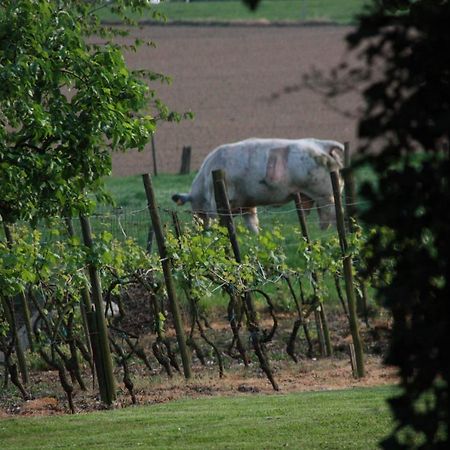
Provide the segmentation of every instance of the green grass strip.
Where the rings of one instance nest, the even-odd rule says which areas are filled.
[[[384,387],[282,395],[249,395],[182,400],[164,404],[72,416],[7,419],[0,422],[1,448],[6,449],[53,449],[68,448],[93,449],[107,448],[198,449],[266,449],[288,448],[303,449],[375,449],[379,440],[386,436],[391,428],[391,418],[385,400],[394,393],[394,388]]]
[[[227,1],[192,1],[188,3],[181,1],[162,2],[153,8],[165,15],[169,21],[323,21],[344,24],[354,23],[356,15],[361,12],[367,0],[341,0],[337,1],[321,0],[263,0],[256,11],[251,11],[240,1],[232,0]],[[103,11],[101,16],[103,20],[115,20],[114,16]],[[147,13],[141,20],[151,19],[151,14]]]

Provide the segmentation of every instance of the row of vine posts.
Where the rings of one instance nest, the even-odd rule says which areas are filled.
[[[73,386],[65,374],[67,370],[73,383],[75,379],[82,388],[84,384],[77,368],[77,350],[81,353],[97,376],[101,400],[108,406],[117,398],[111,351],[115,352],[117,359],[124,370],[124,382],[134,401],[133,387],[127,362],[132,355],[139,356],[150,369],[150,364],[142,348],[132,343],[130,335],[126,339],[130,350],[127,354],[118,342],[113,339],[107,325],[104,304],[105,297],[98,270],[94,261],[87,261],[90,290],[87,284],[81,289],[80,311],[85,338],[84,344],[71,335],[74,318],[72,313],[65,323],[71,356],[67,356],[56,344],[48,355],[43,349],[38,349],[39,354],[48,364],[59,372],[61,384],[66,392],[71,410],[73,411],[72,394]],[[150,175],[144,174],[143,179],[152,226],[149,236],[155,236],[164,278],[165,288],[185,378],[192,378],[190,348],[195,350],[201,360],[201,350],[193,339],[194,329],[198,328],[201,336],[213,349],[219,364],[219,373],[223,376],[223,364],[220,350],[208,338],[202,326],[196,306],[196,300],[192,298],[187,286],[186,295],[191,303],[192,319],[190,334],[187,338],[172,275],[172,263],[166,244]],[[251,289],[239,291],[226,287],[230,299],[228,310],[230,326],[233,332],[233,344],[246,366],[249,361],[238,331],[244,318],[252,346],[261,368],[276,391],[279,387],[274,376],[266,350],[266,344],[274,334],[276,326],[276,317],[272,315],[275,324],[268,336],[263,333],[260,327]],[[348,317],[353,343],[349,346],[354,377],[365,376],[363,350],[359,333],[352,258],[348,248],[341,194],[339,174],[333,171],[331,175],[336,211],[336,223],[342,255],[343,272],[347,302],[342,304]],[[314,312],[320,351],[322,355],[331,356],[332,348],[325,309],[317,287],[319,283],[319,274],[312,272],[313,301],[306,310],[302,292],[300,291],[301,303],[297,297],[289,278],[285,277],[296,306],[297,316],[287,347],[287,353],[296,361],[293,344],[301,326],[310,349],[311,341],[305,319]],[[25,398],[27,394],[25,387],[29,381],[25,355],[17,331],[13,300],[2,295],[2,305],[10,331],[9,345],[2,349],[5,359],[5,384],[9,376]],[[240,265],[242,259],[235,227],[227,195],[225,175],[221,170],[212,173],[215,197],[221,224],[227,231],[231,247],[227,255]],[[342,172],[345,183],[346,213],[350,231],[355,217],[355,188],[350,166],[349,147],[346,143],[345,150],[345,167]],[[170,376],[172,367],[179,370],[173,353],[167,341],[158,330],[158,338],[153,347],[154,355]],[[36,352],[36,341],[40,332],[32,322],[26,293],[22,292],[20,297],[30,350]],[[309,246],[310,240],[301,197],[297,194],[295,204],[303,238]],[[94,247],[90,223],[87,217],[79,216],[84,243],[87,248]],[[28,294],[50,334],[53,328],[29,288]],[[15,244],[8,224],[3,223],[8,246]],[[176,213],[172,212],[173,223],[179,240],[182,232]],[[71,219],[67,219],[67,231],[69,236],[75,235]],[[263,291],[255,290],[265,297],[273,314],[273,307],[268,296]],[[159,316],[158,301],[153,300],[156,321]],[[145,278],[135,275],[141,285],[146,285]],[[12,353],[16,354],[18,366],[11,362]],[[155,329],[160,330],[162,324],[157,324]],[[151,238],[147,249],[151,249]]]
[[[363,349],[359,332],[355,290],[353,276],[353,264],[351,254],[349,254],[346,236],[344,213],[341,196],[340,178],[338,172],[331,172],[330,176],[332,184],[335,203],[336,217],[336,224],[342,253],[343,269],[347,302],[347,311],[353,343],[350,346],[351,361],[355,377],[360,378],[365,376]],[[221,169],[212,172],[215,199],[217,206],[217,210],[221,225],[227,229],[234,259],[239,264],[242,259],[227,193],[225,178],[226,174]],[[260,367],[266,375],[275,390],[279,389],[278,385],[275,380],[265,351],[255,308],[250,291],[246,291],[243,296],[248,329],[254,349],[260,363]],[[313,271],[314,310],[321,353],[331,357],[332,349],[327,320],[323,303],[317,293],[318,277]],[[166,250],[150,175],[146,174],[143,177],[151,217],[161,258],[168,274],[170,273],[170,264]],[[347,221],[350,229],[356,218],[355,204],[356,204],[355,186],[350,164],[350,151],[349,144],[345,142],[345,166],[342,174],[345,181],[345,190]],[[309,244],[309,235],[300,194],[297,194],[294,199],[303,236]],[[174,321],[177,334],[178,342],[185,342],[183,330],[179,323],[180,319],[178,310],[174,316]],[[190,377],[190,369],[185,368],[189,363],[186,346],[180,347],[186,379]],[[168,291],[173,292],[173,282],[170,276],[165,275]],[[168,294],[172,309],[176,307],[176,299],[173,294]],[[297,331],[302,322],[300,313],[300,320],[294,327]]]

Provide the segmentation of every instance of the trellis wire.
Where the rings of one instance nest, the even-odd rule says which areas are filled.
[[[150,221],[148,215],[148,209],[146,204],[142,208],[110,207],[102,205],[90,217],[94,233],[98,235],[103,232],[109,232],[115,239],[123,241],[129,238],[133,239],[141,245],[146,246]],[[264,232],[266,219],[272,220],[274,216],[283,216],[283,222],[286,216],[292,216],[292,226],[296,228],[296,218],[292,215],[296,214],[296,208],[285,204],[272,204],[257,207],[258,216],[262,224],[261,228]],[[171,227],[171,212],[176,211],[186,224],[192,221],[195,214],[192,210],[184,208],[175,208],[159,207],[163,223]],[[334,206],[333,202],[319,206],[315,205],[311,208],[305,207],[305,211],[310,213],[308,217],[308,224],[319,228],[320,221],[317,214],[318,210]],[[319,237],[327,238],[336,233],[334,227],[329,227],[328,229],[317,231]],[[43,226],[42,231],[43,235],[42,240],[47,241],[53,239],[51,233]],[[232,211],[237,217],[252,214],[244,209]],[[78,234],[80,228],[78,218],[73,218],[75,230]],[[197,212],[206,214],[221,215],[214,211],[201,210]],[[352,206],[363,206],[368,203],[364,201],[359,201],[352,204]],[[64,218],[60,218],[61,228],[65,227]],[[286,242],[286,246],[291,247],[297,245]]]

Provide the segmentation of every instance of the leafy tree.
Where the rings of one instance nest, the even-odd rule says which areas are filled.
[[[81,0],[3,0],[0,4],[0,179],[2,194],[0,201],[0,217],[6,223],[50,217],[57,214],[86,213],[90,206],[86,192],[103,195],[102,178],[111,172],[111,151],[125,151],[131,148],[142,149],[154,131],[158,119],[178,119],[179,115],[170,112],[146,81],[167,81],[166,77],[147,71],[131,71],[126,65],[123,54],[124,47],[116,43],[114,38],[128,34],[121,28],[109,28],[100,23],[97,12],[108,7],[128,24],[133,22],[126,17],[127,12],[138,12],[149,6],[147,0],[119,0],[115,1]],[[108,373],[108,389],[101,391],[102,400],[111,403],[113,396],[112,368],[101,301],[96,310],[99,340],[103,345],[102,350],[96,353],[96,363]],[[8,271],[8,254],[0,251],[0,276],[10,281]],[[2,293],[2,304],[9,307],[10,301]],[[6,324],[0,323],[1,332],[7,329]],[[17,345],[16,352],[19,358],[22,353]],[[9,326],[14,328],[13,320],[8,320]],[[139,41],[128,48],[134,50]],[[22,375],[27,371],[22,363]],[[72,387],[64,382],[69,392]],[[95,44],[100,39],[104,42]]]
[[[393,329],[387,363],[398,366],[401,380],[401,395],[389,400],[397,423],[393,433],[382,442],[383,448],[447,448],[449,413],[448,394],[450,354],[446,339],[449,327],[449,281],[450,189],[448,179],[450,168],[448,151],[450,114],[450,5],[448,0],[373,0],[358,19],[358,26],[347,37],[349,48],[360,58],[357,66],[342,64],[329,77],[316,73],[306,79],[307,84],[324,91],[331,97],[342,95],[357,88],[362,90],[365,102],[359,124],[360,164],[366,164],[373,169],[377,177],[376,185],[367,183],[362,187],[362,194],[371,205],[361,218],[381,231],[372,235],[367,246],[368,270],[384,281],[378,292],[379,299],[393,314]],[[261,0],[242,0],[253,9]]]
[[[0,4],[0,181],[2,188],[0,214],[6,222],[51,215],[62,210],[85,210],[88,205],[84,191],[100,192],[102,177],[109,174],[111,169],[110,151],[124,151],[131,148],[142,149],[155,129],[157,120],[176,118],[156,96],[144,80],[167,80],[164,76],[145,71],[131,71],[125,63],[121,46],[114,42],[114,36],[126,32],[101,25],[96,13],[107,6],[125,20],[125,11],[138,11],[147,6],[147,0],[121,0],[113,2],[90,0],[3,0]],[[102,45],[94,44],[100,38],[105,41]]]
[[[350,48],[359,55],[360,66],[356,68],[341,67],[331,81],[330,94],[336,95],[351,89],[351,85],[363,86],[365,105],[359,125],[362,160],[374,169],[378,180],[375,186],[366,183],[361,192],[371,202],[362,219],[384,231],[373,236],[369,242],[369,270],[378,269],[388,275],[390,281],[381,286],[378,295],[384,305],[392,311],[394,320],[392,337],[387,362],[399,367],[402,393],[390,401],[396,422],[396,429],[382,444],[384,448],[448,448],[448,392],[450,355],[446,339],[449,326],[449,244],[450,222],[449,209],[450,201],[448,152],[442,151],[443,145],[449,138],[450,108],[450,5],[448,1],[400,0],[374,2],[359,19],[358,28],[347,37]]]

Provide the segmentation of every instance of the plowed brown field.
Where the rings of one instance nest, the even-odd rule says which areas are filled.
[[[341,26],[299,26],[246,25],[174,26],[149,25],[133,32],[133,37],[155,41],[156,48],[141,46],[137,53],[126,54],[131,67],[149,69],[169,75],[174,80],[170,86],[156,84],[152,86],[165,103],[178,112],[190,110],[195,113],[195,119],[177,124],[169,123],[161,124],[155,136],[158,172],[175,173],[180,169],[182,146],[192,146],[192,169],[196,170],[207,153],[218,145],[250,137],[276,137],[293,138],[308,137],[327,138],[356,143],[356,119],[344,115],[320,95],[305,87],[301,88],[303,76],[315,68],[327,73],[340,62],[347,60],[345,37],[352,28]],[[116,154],[113,158],[113,175],[119,176],[152,172],[153,168],[150,147],[141,153]],[[356,94],[340,100],[339,109],[355,112],[359,100]]]

